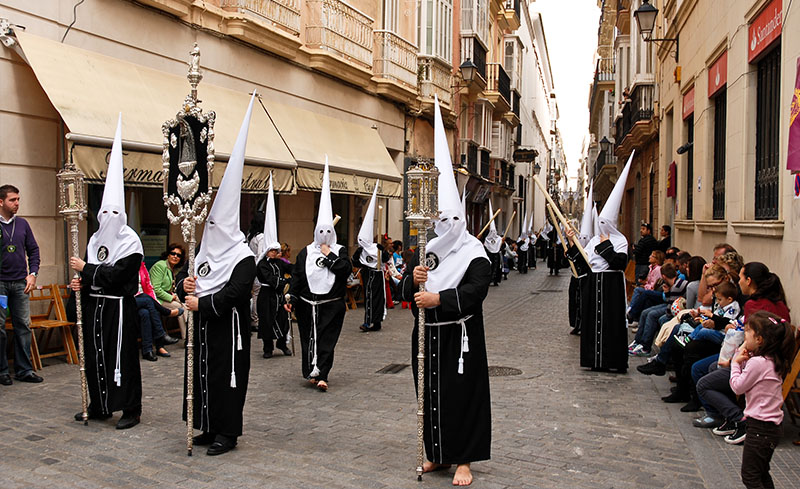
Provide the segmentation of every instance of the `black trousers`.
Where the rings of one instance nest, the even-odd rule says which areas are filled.
[[[741,475],[742,482],[749,489],[763,488],[774,489],[773,481],[769,473],[770,463],[775,448],[778,444],[782,435],[782,427],[774,423],[761,421],[753,418],[747,419],[746,436],[743,449]]]

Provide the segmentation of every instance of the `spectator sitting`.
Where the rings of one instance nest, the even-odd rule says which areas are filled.
[[[156,361],[158,356],[167,357],[171,356],[163,346],[177,343],[179,340],[168,335],[164,330],[159,313],[168,316],[177,316],[183,313],[182,308],[171,310],[162,306],[156,299],[147,269],[142,261],[139,272],[139,292],[135,297],[139,318],[142,349],[142,358],[149,361]],[[158,346],[157,354],[153,352],[154,344]]]
[[[645,309],[660,302],[662,295],[660,290],[654,290],[656,285],[662,277],[661,269],[664,259],[664,253],[658,250],[654,250],[651,254],[649,259],[650,265],[648,276],[646,281],[642,287],[637,287],[634,291],[627,312],[628,321],[632,323],[638,322],[640,313]]]
[[[662,275],[664,282],[660,303],[645,309],[641,314],[640,326],[634,339],[629,348],[629,354],[635,356],[645,356],[650,354],[653,341],[660,328],[661,324],[665,323],[670,317],[668,313],[670,305],[675,299],[685,296],[687,282],[677,276],[677,272],[674,266],[665,264],[662,268]]]
[[[716,305],[713,316],[705,320],[695,328],[689,336],[690,340],[708,340],[720,344],[724,338],[724,329],[729,323],[738,319],[741,314],[741,308],[736,300],[740,293],[737,287],[732,283],[726,281],[717,286],[714,291]]]
[[[665,254],[659,250],[654,250],[650,255],[648,260],[649,266],[647,278],[643,286],[646,290],[654,290],[659,279],[661,279],[661,267],[665,262]]]
[[[677,260],[679,275],[683,277],[684,279],[688,279],[689,274],[688,269],[688,264],[692,257],[691,254],[685,251],[681,251],[677,253]]]
[[[166,308],[176,310],[183,309],[182,305],[179,301],[175,291],[176,276],[183,266],[186,261],[186,253],[184,247],[177,243],[171,243],[168,248],[161,256],[161,260],[155,263],[150,270],[150,275],[156,299]],[[185,338],[185,314],[179,314],[177,318],[182,337]]]

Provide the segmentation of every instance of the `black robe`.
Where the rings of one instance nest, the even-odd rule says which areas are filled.
[[[527,264],[529,268],[536,269],[536,248],[535,243],[533,244],[529,244],[528,252],[527,255],[528,257]]]
[[[364,265],[360,260],[361,255],[363,248],[359,246],[354,253],[352,260],[353,267],[359,268],[361,274],[364,290],[365,298],[364,302],[365,308],[365,314],[364,325],[373,325],[376,329],[380,327],[385,315],[386,307],[386,285],[384,273],[382,269],[378,269]],[[378,249],[381,254],[381,266],[391,260],[391,255],[385,252],[383,246],[377,245]]]
[[[581,319],[581,280],[583,279],[573,276],[570,279],[568,294],[569,326],[580,331]]]
[[[502,279],[502,270],[503,266],[502,259],[502,252],[492,253],[487,250],[486,249],[486,253],[489,258],[490,262],[490,282],[497,286]]]
[[[316,325],[317,368],[319,372],[315,379],[327,381],[334,359],[334,350],[340,334],[346,310],[345,300],[347,279],[352,272],[352,266],[345,247],[340,250],[341,257],[332,251],[320,263],[335,274],[335,282],[327,294],[315,294],[310,291],[305,269],[307,250],[305,246],[298,254],[293,269],[290,289],[291,303],[295,309],[302,349],[302,374],[304,378],[309,378],[313,368],[312,363],[314,352],[314,326]],[[329,301],[315,306],[307,301],[318,302]]]
[[[581,333],[580,366],[595,369],[614,369],[625,373],[628,367],[626,312],[626,293],[624,272],[628,259],[627,254],[615,252],[611,241],[603,241],[595,247],[595,251],[609,263],[609,269],[602,272],[593,272],[575,245],[568,249],[567,256],[575,265],[578,275],[582,276],[580,286],[580,321]]]
[[[528,259],[530,247],[530,243],[528,246],[528,250],[522,251],[521,247],[525,241],[517,241],[517,268],[519,272],[524,274],[527,273],[528,263]]]
[[[285,276],[290,270],[290,265],[279,258],[269,258],[265,255],[258,263],[256,274],[261,286],[257,301],[257,309],[259,320],[259,326],[258,337],[264,341],[264,351],[272,351],[273,347],[272,340],[278,340],[278,345],[285,345],[287,334],[289,330],[289,319],[288,314],[283,307],[285,303],[284,289],[289,280]]]
[[[246,257],[235,266],[228,281],[219,291],[199,298],[198,311],[194,312],[194,380],[193,427],[206,432],[234,437],[242,435],[243,412],[247,391],[250,366],[250,293],[255,276],[256,269],[254,257]],[[177,287],[178,296],[184,301],[185,295],[182,280]],[[235,370],[235,387],[232,387],[232,363]],[[186,405],[184,401],[183,416],[185,421]],[[237,345],[241,338],[241,350]]]
[[[90,400],[89,412],[93,414],[108,414],[122,409],[126,414],[137,415],[141,413],[142,386],[140,369],[138,340],[140,332],[138,311],[134,297],[138,291],[139,271],[143,256],[137,253],[120,259],[113,265],[97,265],[87,263],[81,273],[82,290],[81,294],[86,375]],[[120,313],[122,316],[122,336],[119,350],[120,376],[120,386],[115,381]]]
[[[557,271],[563,268],[564,254],[563,245],[556,242],[558,238],[555,228],[548,235],[549,238],[547,250],[547,264],[549,269]]]
[[[427,458],[432,462],[444,464],[460,464],[489,459],[491,444],[491,406],[487,358],[484,331],[482,304],[487,294],[490,276],[490,262],[477,257],[470,263],[464,276],[456,288],[444,290],[439,293],[441,305],[433,309],[426,310],[425,318],[427,324],[457,321],[471,315],[472,317],[464,323],[468,338],[469,351],[463,353],[463,374],[458,373],[462,344],[462,328],[459,323],[427,327],[425,336],[424,439]],[[412,339],[412,362],[415,384],[417,383],[417,369],[418,335],[417,322],[418,311],[413,297],[418,288],[414,286],[412,273],[418,262],[416,255],[407,268],[401,283],[402,300],[411,302],[415,323]]]

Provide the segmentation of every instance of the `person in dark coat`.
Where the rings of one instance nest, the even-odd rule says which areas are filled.
[[[641,237],[638,242],[634,245],[633,249],[635,262],[635,272],[637,281],[642,281],[646,280],[649,269],[649,257],[653,250],[659,249],[659,243],[652,235],[652,226],[648,223],[643,222],[640,227]]]

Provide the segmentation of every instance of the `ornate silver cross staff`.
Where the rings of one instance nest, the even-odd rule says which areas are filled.
[[[64,168],[57,175],[59,201],[58,206],[59,212],[65,219],[69,226],[69,235],[71,256],[80,257],[79,248],[79,224],[85,217],[87,212],[84,191],[84,174],[76,168],[73,162],[69,161]],[[75,294],[77,320],[76,324],[78,335],[78,346],[81,388],[82,414],[84,425],[88,425],[88,390],[85,367],[84,338],[83,339],[81,293],[78,289]],[[74,272],[73,278],[79,278],[79,272]]]
[[[425,263],[427,236],[427,231],[431,225],[431,221],[438,217],[438,180],[439,172],[433,163],[428,161],[420,161],[406,171],[408,204],[406,212],[406,218],[417,232],[418,257],[421,264]],[[417,460],[416,470],[418,481],[422,480],[424,457],[424,389],[425,329],[425,310],[419,310],[417,318],[418,344],[417,361]],[[424,283],[419,286],[419,291],[425,291]]]
[[[192,89],[175,119],[168,120],[162,126],[163,139],[164,203],[167,209],[167,217],[172,224],[180,225],[183,238],[187,244],[189,274],[193,274],[196,242],[196,226],[203,223],[206,217],[212,192],[211,181],[214,159],[214,130],[215,112],[204,113],[198,105],[197,87],[203,76],[199,67],[200,50],[196,43],[190,53],[188,79]],[[186,393],[187,447],[188,456],[192,456],[193,428],[194,319],[191,313],[186,318]]]

